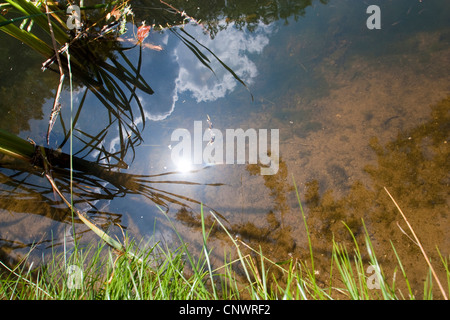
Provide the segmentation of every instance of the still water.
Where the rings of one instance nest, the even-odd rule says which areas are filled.
[[[134,122],[141,130],[142,142],[124,156],[120,189],[110,180],[88,175],[77,180],[78,188],[87,191],[74,204],[111,235],[121,237],[122,229],[143,242],[175,241],[172,227],[159,208],[166,212],[178,231],[194,250],[201,244],[200,204],[217,213],[233,235],[279,262],[293,257],[303,259],[308,255],[305,231],[294,187],[295,182],[305,209],[315,252],[318,257],[317,273],[325,276],[329,269],[332,238],[350,244],[351,238],[342,221],[361,239],[364,233],[361,218],[366,225],[382,265],[393,275],[391,240],[398,251],[414,285],[422,289],[427,267],[418,248],[401,230],[405,225],[383,188],[387,187],[402,208],[432,259],[438,261],[436,245],[444,256],[450,255],[449,191],[450,29],[450,3],[446,1],[371,1],[381,8],[381,30],[369,30],[366,25],[368,4],[360,1],[335,0],[326,2],[312,1],[273,2],[266,6],[257,2],[217,2],[213,8],[203,2],[179,4],[188,14],[202,20],[202,24],[188,23],[185,31],[221,60],[216,59],[206,50],[213,73],[174,33],[153,31],[145,41],[163,50],[143,46],[141,73],[154,91],[153,96],[136,91],[145,112],[135,114]],[[73,236],[70,213],[64,205],[57,203],[48,183],[43,177],[12,169],[7,159],[3,157],[0,169],[0,251],[2,259],[13,261],[28,251],[33,242],[38,257],[52,246],[59,247]],[[0,105],[2,109],[1,128],[45,146],[49,116],[58,82],[58,74],[40,71],[42,58],[17,41],[1,33]],[[260,175],[261,164],[209,163],[193,164],[194,148],[190,159],[175,164],[172,155],[179,141],[171,141],[175,129],[186,129],[195,141],[195,122],[201,122],[200,134],[208,135],[210,125],[225,136],[226,129],[279,131],[279,161],[277,174]],[[83,102],[84,88],[77,84],[74,90],[74,108],[84,102],[76,124],[73,150],[92,162],[99,158],[99,150],[92,150],[84,143],[107,126],[108,118],[100,101],[89,92]],[[101,137],[103,147],[111,153],[120,150],[119,128],[110,127],[107,135]],[[229,247],[225,234],[216,227],[210,235],[219,262],[224,258],[220,249]],[[57,148],[64,138],[65,128],[58,121],[50,138],[50,148]],[[66,85],[63,95],[62,117],[66,126],[70,121],[70,91]],[[76,223],[75,233],[83,242],[95,241],[95,236],[81,223]],[[124,53],[135,66],[140,57],[137,47]],[[133,9],[144,21],[147,7],[139,2]],[[233,70],[246,86],[237,80],[219,61]],[[200,152],[212,142],[202,141]],[[131,24],[127,36],[132,37],[135,30]],[[69,154],[69,142],[61,150]],[[222,158],[225,162],[225,137]]]

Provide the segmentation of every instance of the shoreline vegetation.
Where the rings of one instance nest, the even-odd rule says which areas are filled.
[[[422,293],[417,293],[408,282],[408,275],[394,246],[391,241],[392,250],[397,259],[398,275],[390,279],[383,273],[383,266],[379,263],[364,221],[361,221],[365,232],[365,244],[358,243],[350,228],[343,224],[350,234],[354,242],[353,250],[332,240],[332,259],[329,272],[330,276],[326,282],[318,279],[318,273],[314,268],[315,257],[305,216],[296,186],[294,186],[309,243],[310,258],[302,261],[293,258],[280,262],[273,261],[261,251],[232,236],[216,215],[210,210],[214,222],[211,228],[206,227],[206,214],[201,206],[202,241],[202,252],[195,257],[164,211],[158,207],[172,225],[181,243],[180,247],[172,248],[159,242],[151,246],[139,245],[124,234],[123,251],[108,246],[105,242],[85,248],[77,244],[71,249],[52,256],[49,262],[35,269],[27,265],[27,255],[13,269],[0,262],[3,271],[0,277],[0,299],[91,300],[315,300],[417,300],[448,299],[450,288],[449,257],[443,257],[437,247],[441,261],[431,263],[422,248],[423,257],[429,267]],[[219,266],[212,265],[210,257],[214,249],[208,246],[208,237],[211,230],[216,224],[226,233],[231,244],[229,252],[225,250],[223,264]],[[388,194],[408,225],[417,245],[422,246],[401,209],[386,188]],[[444,280],[437,277],[434,268],[437,264],[445,269]],[[367,253],[360,250],[365,245]],[[407,290],[400,289],[400,282]],[[436,285],[439,291],[433,291]]]

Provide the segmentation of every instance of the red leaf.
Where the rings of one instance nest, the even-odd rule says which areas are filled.
[[[138,28],[137,33],[138,42],[141,43],[143,42],[148,35],[150,31],[151,27],[152,26],[147,26],[143,25]]]

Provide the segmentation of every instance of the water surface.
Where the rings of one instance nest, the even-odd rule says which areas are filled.
[[[450,253],[448,209],[449,187],[450,32],[450,6],[447,1],[422,2],[405,0],[392,2],[372,1],[380,6],[382,14],[382,30],[369,30],[366,26],[366,3],[353,1],[338,1],[303,3],[271,10],[252,10],[251,6],[232,9],[228,3],[217,3],[213,9],[203,5],[185,8],[188,14],[202,18],[204,25],[188,24],[186,31],[215,54],[245,82],[249,90],[237,81],[218,61],[211,57],[213,73],[171,32],[152,32],[146,41],[162,47],[162,51],[143,49],[142,74],[156,92],[152,95],[138,94],[145,111],[146,124],[142,132],[143,143],[124,159],[128,166],[122,173],[147,176],[148,193],[128,181],[127,189],[117,191],[113,196],[85,199],[77,205],[111,234],[121,235],[120,226],[138,239],[172,241],[173,229],[156,205],[164,210],[194,251],[201,242],[200,205],[219,214],[232,234],[278,261],[307,257],[305,231],[293,185],[294,178],[306,210],[315,252],[318,256],[317,272],[327,276],[332,238],[350,244],[351,238],[342,223],[346,223],[360,240],[363,235],[363,218],[383,266],[393,275],[391,239],[418,289],[423,287],[426,265],[418,248],[402,232],[398,225],[407,228],[382,187],[387,187],[403,209],[431,257],[437,261],[436,245],[444,256]],[[57,204],[47,182],[40,177],[4,167],[0,169],[1,186],[0,239],[2,255],[13,259],[37,242],[36,252],[43,252],[53,243],[61,247],[65,235],[72,235],[70,214],[63,205]],[[43,145],[58,75],[40,71],[41,58],[21,44],[0,33],[1,48],[0,85],[2,116],[0,127]],[[280,129],[280,161],[278,174],[263,177],[257,164],[194,165],[184,172],[171,159],[173,130],[183,127],[194,134],[194,121],[202,121],[203,131],[208,129],[207,116],[216,129]],[[76,127],[92,134],[101,130],[105,114],[101,103],[89,93]],[[211,235],[211,246],[229,248],[225,234],[216,227]],[[109,152],[121,148],[116,133],[112,130],[103,142]],[[61,124],[56,124],[49,146],[56,148],[63,138]],[[75,231],[87,242],[96,238],[79,222]],[[62,118],[69,122],[69,91],[65,90]],[[138,48],[126,52],[130,60],[137,64],[139,52]],[[84,90],[77,86],[74,101],[80,103]],[[146,17],[145,5],[136,5],[136,14]],[[104,181],[97,185],[99,194],[112,185]],[[75,138],[74,149],[79,151],[84,145]],[[86,158],[94,161],[98,153],[93,152]],[[142,123],[142,117],[136,116],[136,124]],[[217,249],[219,262],[224,255]],[[70,152],[66,144],[62,151]]]

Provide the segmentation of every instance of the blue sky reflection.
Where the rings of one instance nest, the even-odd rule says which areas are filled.
[[[160,45],[164,48],[162,52],[157,52],[145,50],[142,69],[144,78],[148,80],[155,92],[150,98],[140,97],[146,111],[146,118],[155,121],[164,120],[174,111],[176,104],[187,98],[191,98],[198,102],[211,102],[224,97],[235,89],[239,82],[208,53],[214,73],[204,66],[188,48],[172,34],[162,33],[164,34],[153,34],[147,39],[154,44]],[[214,39],[210,38],[200,26],[186,26],[186,31],[213,52],[241,78],[246,84],[251,85],[258,72],[256,65],[249,56],[253,54],[260,54],[269,43],[269,37],[274,31],[273,27],[261,24],[256,32],[249,32],[230,27],[218,33]],[[151,79],[158,75],[158,81],[152,83]]]

